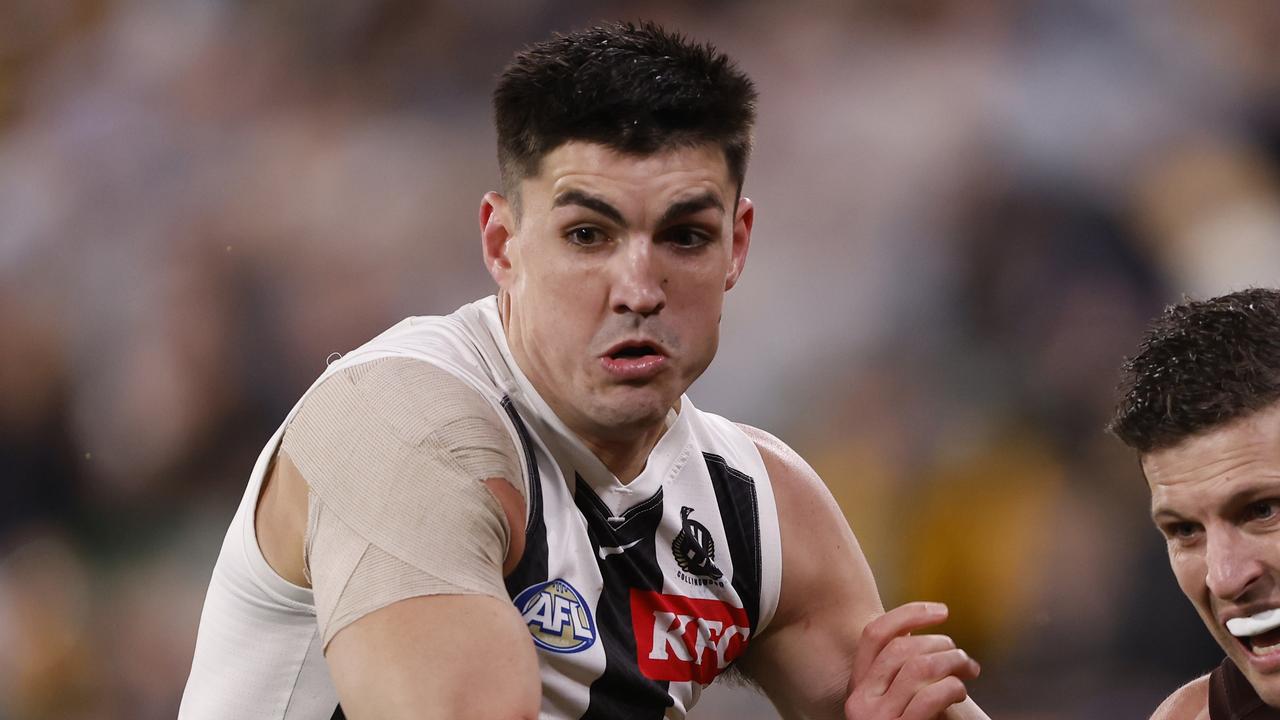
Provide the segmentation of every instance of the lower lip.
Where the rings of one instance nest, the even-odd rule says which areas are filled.
[[[656,355],[647,355],[634,357],[620,357],[616,358],[607,356],[601,357],[601,365],[608,374],[620,380],[645,380],[653,377],[664,369],[667,361],[666,356]]]
[[[1271,651],[1264,655],[1257,655],[1245,640],[1238,638],[1251,666],[1256,670],[1263,673],[1273,673],[1280,669],[1280,648]]]

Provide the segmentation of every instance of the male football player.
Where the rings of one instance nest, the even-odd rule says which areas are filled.
[[[1138,453],[1151,493],[1151,515],[1167,542],[1169,560],[1179,585],[1227,656],[1216,670],[1178,689],[1157,710],[1154,717],[1169,720],[1260,720],[1280,717],[1280,291],[1253,289],[1170,307],[1150,327],[1134,357],[1126,362],[1122,398],[1110,430]]]

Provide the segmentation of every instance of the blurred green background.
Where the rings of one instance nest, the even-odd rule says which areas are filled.
[[[828,0],[687,2],[410,0],[7,0],[0,4],[0,513],[0,720],[172,719],[186,678],[206,581],[256,453],[332,352],[349,350],[406,315],[443,313],[493,290],[481,263],[476,211],[481,194],[498,183],[487,97],[495,74],[524,43],[603,19],[653,18],[734,54],[762,92],[756,150],[744,188],[759,210],[746,276],[729,297],[719,358],[690,392],[699,406],[769,429],[803,452],[825,478],[860,538],[888,604],[923,598],[948,601],[955,618],[944,627],[985,664],[973,695],[1001,720],[1145,717],[1167,693],[1221,657],[1172,581],[1134,457],[1103,433],[1122,356],[1133,350],[1144,323],[1169,301],[1280,281],[1280,4],[1239,0]],[[748,691],[713,687],[692,717],[708,720],[771,716],[768,704]]]

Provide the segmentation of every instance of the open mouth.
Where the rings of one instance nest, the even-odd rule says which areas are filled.
[[[1280,651],[1280,608],[1272,608],[1247,617],[1235,618],[1226,621],[1227,630],[1251,653],[1257,656],[1271,655]]]
[[[663,370],[668,359],[663,349],[657,345],[637,340],[621,343],[611,348],[600,358],[604,369],[615,378],[627,382],[647,382]]]
[[[1240,639],[1253,654],[1258,655],[1269,655],[1280,651],[1280,627],[1259,635]]]
[[[660,355],[657,349],[650,345],[629,345],[618,349],[610,353],[609,357],[616,359],[641,358],[653,355]]]

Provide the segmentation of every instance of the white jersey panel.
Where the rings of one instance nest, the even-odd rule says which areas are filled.
[[[306,720],[331,717],[338,700],[322,656],[311,590],[287,583],[272,570],[259,551],[253,522],[257,493],[283,431],[281,426],[258,459],[248,489],[227,532],[210,583],[200,623],[191,673],[179,708],[179,720],[217,720],[230,717],[252,717]]]
[[[734,422],[715,414],[704,412],[699,414],[704,421],[696,426],[697,441],[704,448],[719,448],[730,465],[748,474],[754,473],[754,488],[757,495],[757,513],[760,549],[761,595],[759,626],[754,632],[758,635],[767,627],[776,612],[781,583],[781,542],[779,522],[772,486],[757,446]]]

